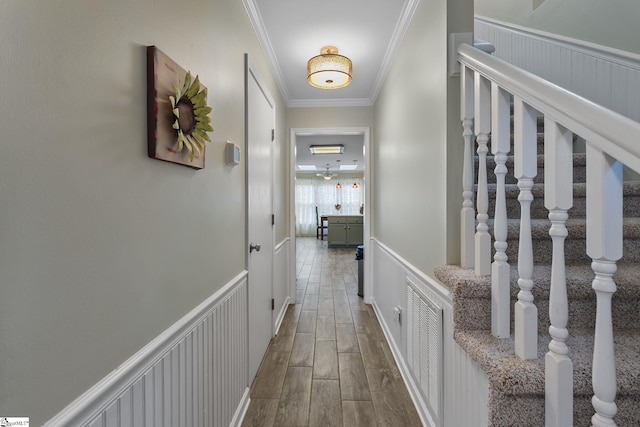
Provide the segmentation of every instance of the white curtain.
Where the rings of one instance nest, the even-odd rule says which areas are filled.
[[[317,227],[316,212],[315,208],[318,207],[318,215],[355,215],[360,214],[360,209],[364,202],[364,182],[362,177],[335,177],[330,180],[326,180],[322,177],[308,176],[297,176],[295,188],[296,208],[296,236],[315,236]],[[335,188],[339,182],[342,188]],[[335,208],[339,203],[340,209]],[[355,183],[357,188],[353,187]]]

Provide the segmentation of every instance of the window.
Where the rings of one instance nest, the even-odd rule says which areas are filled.
[[[317,226],[315,209],[317,205],[319,215],[360,215],[360,209],[364,202],[364,195],[363,190],[364,182],[362,177],[348,175],[335,177],[330,180],[326,180],[322,177],[300,175],[296,177],[295,191],[296,205],[296,236],[315,236]],[[338,183],[342,184],[342,188],[335,188]],[[340,210],[336,209],[337,204],[341,205]],[[354,183],[358,185],[354,189]]]

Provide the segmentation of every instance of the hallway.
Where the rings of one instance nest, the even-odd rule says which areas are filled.
[[[251,388],[251,402],[242,426],[420,426],[421,422],[401,377],[372,307],[364,304],[361,298],[357,296],[357,263],[355,259],[355,249],[327,249],[327,242],[311,238],[297,238],[296,268],[297,284],[297,299],[295,305],[290,305],[277,336],[272,340]]]

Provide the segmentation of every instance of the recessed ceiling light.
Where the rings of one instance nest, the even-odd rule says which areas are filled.
[[[355,165],[340,165],[339,169],[342,170],[355,170],[357,169],[357,165],[353,164]]]
[[[312,145],[309,147],[311,154],[342,154],[344,151],[344,145],[340,144],[335,145]]]
[[[307,171],[314,171],[317,169],[315,165],[298,165],[298,169],[300,170]]]

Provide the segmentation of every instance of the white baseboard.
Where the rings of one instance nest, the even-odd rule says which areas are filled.
[[[406,364],[401,352],[391,334],[386,322],[380,312],[374,298],[372,304],[391,350],[393,356],[399,368],[402,377],[406,385],[412,400],[416,408],[422,422],[424,426],[434,427],[438,427],[429,414],[428,409],[423,399],[418,390],[418,387],[412,377]]]
[[[283,320],[290,302],[290,298],[291,297],[287,296],[277,316],[275,324],[275,328],[274,335],[277,335],[278,332]]]
[[[250,389],[251,388],[247,387],[238,406],[233,418],[230,424],[230,427],[240,427],[242,423],[247,412],[248,408],[250,404]]]
[[[408,390],[424,425],[431,427],[487,426],[488,381],[486,375],[456,343],[453,338],[453,309],[451,292],[436,280],[421,271],[379,241],[372,239],[370,255],[374,265],[373,272],[373,307]],[[409,284],[417,291],[442,309],[442,349],[441,384],[442,389],[433,402],[427,402],[418,383],[419,378],[414,377],[409,361],[409,348],[411,340],[408,336],[409,313],[407,288]],[[401,308],[400,323],[393,315],[393,308]],[[430,411],[437,407],[435,413]]]

